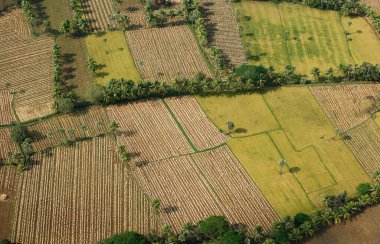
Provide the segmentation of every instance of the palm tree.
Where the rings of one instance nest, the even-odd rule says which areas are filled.
[[[289,234],[289,239],[293,241],[296,241],[297,242],[302,240],[303,238],[303,236],[301,230],[299,228],[295,228],[291,230]]]
[[[110,134],[114,134],[117,130],[119,127],[118,123],[115,121],[111,121],[108,128],[108,133]]]
[[[226,134],[230,134],[231,132],[234,128],[235,127],[233,122],[231,121],[227,121],[226,125],[227,124],[228,133]]]
[[[280,170],[280,174],[282,174],[282,169],[287,165],[287,161],[284,159],[280,159],[279,162]]]
[[[290,216],[286,216],[282,219],[281,223],[282,222],[286,230],[289,230],[293,228],[294,227],[294,223],[291,217]]]
[[[320,74],[321,72],[319,68],[318,67],[314,67],[313,69],[312,67],[311,73],[313,76],[315,80],[315,81],[319,82],[320,78]]]
[[[261,242],[264,237],[264,230],[262,226],[255,226],[252,233],[252,238],[253,238],[255,242]]]
[[[246,83],[245,84],[245,89],[249,91],[251,91],[255,89],[255,85],[253,80],[252,79],[248,79]]]
[[[330,68],[326,71],[326,75],[329,82],[332,82],[334,78],[334,70],[332,67]]]
[[[61,23],[60,28],[60,32],[66,35],[70,32],[70,21],[67,19],[66,19]]]
[[[314,233],[314,229],[313,231],[312,225],[310,221],[306,221],[300,225],[301,232],[306,236],[310,236],[309,237],[313,235]]]

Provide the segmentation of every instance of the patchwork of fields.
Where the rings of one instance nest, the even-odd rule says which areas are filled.
[[[7,238],[16,243],[94,243],[116,233],[132,230],[145,234],[162,232],[161,227],[167,224],[178,234],[186,223],[195,223],[212,215],[223,215],[232,225],[244,223],[250,231],[260,224],[268,234],[273,223],[286,216],[303,212],[309,214],[323,206],[322,196],[348,191],[354,197],[358,183],[371,182],[370,175],[380,169],[380,119],[379,112],[380,86],[376,84],[356,84],[287,86],[243,94],[185,96],[149,99],[104,106],[80,107],[70,113],[53,115],[53,65],[52,45],[57,42],[62,48],[62,86],[66,92],[76,91],[86,106],[86,90],[92,82],[106,86],[110,78],[144,81],[170,82],[179,76],[193,78],[199,71],[212,78],[215,74],[213,66],[198,45],[193,27],[177,23],[173,17],[165,27],[151,28],[147,27],[147,16],[140,1],[80,0],[90,33],[66,36],[59,33],[64,18],[73,21],[69,1],[44,0],[37,4],[38,17],[45,16],[50,22],[50,30],[33,37],[22,9],[13,9],[0,17],[0,194],[7,194],[8,199],[0,201],[0,239]],[[272,66],[279,70],[289,64],[295,66],[298,73],[309,74],[312,67],[320,67],[322,72],[339,64],[380,63],[380,42],[365,19],[342,17],[335,11],[322,11],[298,4],[243,0],[237,4],[219,0],[200,0],[210,41],[232,65],[248,64]],[[24,123],[33,151],[28,170],[22,171],[12,157],[18,151],[23,158],[27,154],[23,144],[12,141],[12,127],[15,122]],[[363,230],[347,225],[341,230],[333,229],[314,239],[310,243],[336,242],[335,235],[350,232],[346,242],[372,240],[371,234],[356,238]],[[378,210],[376,206],[359,217],[367,230],[376,232]],[[127,31],[116,30],[111,17],[116,11],[128,14],[131,26]],[[97,62],[96,75],[90,76],[87,65],[89,56]],[[113,121],[118,125],[114,132],[109,129]],[[366,0],[370,4],[377,7],[377,0]],[[227,128],[227,121],[233,122],[235,128]],[[154,200],[159,200],[161,206],[154,208]],[[8,1],[0,1],[0,9]],[[280,168],[282,159],[287,164]],[[120,150],[125,147],[125,156]]]

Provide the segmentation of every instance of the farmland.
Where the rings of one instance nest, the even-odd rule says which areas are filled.
[[[141,81],[142,79],[138,71],[135,66],[127,43],[124,35],[122,31],[117,31],[111,32],[101,36],[91,35],[86,38],[86,46],[88,51],[88,55],[94,59],[101,68],[97,70],[96,74],[98,83],[99,83],[105,86],[110,78],[123,78],[132,80],[137,81]]]
[[[262,64],[267,66],[271,65],[280,70],[286,65],[290,64],[296,67],[296,72],[308,75],[313,67],[318,67],[322,70],[341,64],[369,62],[379,62],[377,55],[371,55],[371,51],[362,47],[363,43],[367,43],[371,47],[372,51],[379,50],[380,44],[370,27],[362,18],[353,19],[345,18],[341,19],[337,12],[331,11],[323,11],[296,4],[286,3],[276,4],[269,2],[260,2],[244,1],[233,5],[240,11],[239,18],[239,24],[243,27],[242,36],[244,45],[250,52],[251,57],[248,63],[255,64]],[[344,30],[349,33],[347,41],[344,34]],[[350,21],[351,26],[347,25]]]
[[[9,93],[11,92],[5,91],[1,91],[0,89],[0,125],[9,124],[13,121],[15,120],[12,109],[12,94]]]
[[[99,138],[91,141],[81,142],[70,148],[58,148],[50,151],[48,155],[38,154],[33,157],[38,163],[33,166],[33,170],[24,173],[19,181],[19,190],[16,203],[15,218],[12,240],[23,243],[54,243],[58,242],[73,243],[95,242],[117,232],[127,229],[132,229],[144,233],[155,228],[155,220],[150,209],[149,200],[129,176],[124,165],[118,161],[113,141],[108,138]]]
[[[372,118],[372,114],[376,111],[375,103],[378,98],[380,90],[380,86],[376,85],[366,85],[347,85],[331,87],[317,87],[311,88],[313,93],[335,126],[342,131],[341,137],[353,152],[369,175],[380,168],[379,160],[380,145],[378,144],[380,136],[378,130],[378,126]]]
[[[233,9],[231,3],[221,0],[209,1],[211,0],[202,0],[201,3],[205,10],[207,18],[207,27],[209,31],[208,39],[211,44],[221,51],[222,55],[226,60],[230,64],[238,66],[245,62],[245,54],[240,36],[235,14]]]
[[[291,215],[300,211],[309,212],[315,208],[321,206],[321,198],[324,194],[342,191],[346,189],[353,192],[358,183],[369,180],[353,155],[343,141],[334,139],[334,128],[307,88],[281,88],[281,89],[261,94],[244,95],[241,99],[231,97],[229,106],[222,106],[226,98],[222,96],[208,97],[198,97],[200,104],[210,119],[219,126],[223,126],[227,118],[235,123],[235,131],[232,131],[231,138],[228,142],[229,146],[279,215]],[[249,111],[258,111],[258,115],[264,115],[264,121],[258,121],[255,116],[237,117],[236,114],[253,114]],[[280,175],[278,161],[283,158],[288,161],[287,167]],[[250,106],[239,106],[239,104],[250,104]],[[251,117],[253,122],[248,123]],[[336,151],[342,152],[336,155]],[[267,125],[265,121],[269,121]]]
[[[29,132],[31,137],[34,150],[41,151],[56,146],[65,144],[70,141],[94,137],[106,133],[108,128],[109,122],[105,109],[101,107],[96,107],[91,109],[81,110],[74,113],[56,117],[34,124],[28,127]]]
[[[133,155],[132,162],[148,162],[188,153],[192,151],[191,147],[174,120],[170,113],[166,108],[163,102],[159,100],[151,100],[151,101],[131,103],[123,105],[115,105],[107,107],[107,111],[111,120],[119,121],[120,126],[117,138],[118,144],[125,145],[128,150]]]
[[[113,28],[113,24],[111,18],[111,16],[114,12],[112,2],[111,0],[83,0],[82,3],[82,7],[87,20],[89,22],[92,31],[105,31],[109,30]]]
[[[278,218],[276,214],[262,195],[246,174],[237,163],[238,162],[227,148],[222,148],[214,151],[172,158],[149,163],[144,166],[134,168],[133,173],[142,186],[153,199],[160,199],[162,203],[161,217],[165,223],[169,223],[174,229],[178,231],[183,223],[190,222],[194,223],[210,215],[224,215],[233,223],[239,223],[243,222],[251,227],[258,224],[262,225],[267,229],[272,221]],[[221,181],[221,176],[232,175],[236,181],[230,183]],[[217,159],[219,159],[219,164],[212,164]],[[177,184],[172,184],[173,180]],[[240,197],[244,195],[244,200]],[[231,159],[233,163],[227,160]]]
[[[165,100],[169,108],[173,113],[178,120],[179,123],[183,126],[186,133],[194,144],[197,149],[204,149],[217,146],[221,144],[226,142],[228,137],[221,133],[211,122],[206,116],[197,102],[194,97],[188,96],[184,97],[178,97],[166,99]]]
[[[378,206],[367,209],[364,213],[363,213],[358,216],[351,221],[348,222],[343,225],[335,226],[330,228],[321,234],[318,235],[314,238],[306,242],[308,244],[339,243],[345,243],[349,244],[362,243],[377,243],[380,241],[378,233],[379,227],[380,229],[380,224],[378,220],[380,216],[380,207]]]
[[[180,74],[190,78],[194,77],[196,73],[201,72],[210,77],[211,75],[207,64],[199,50],[195,39],[188,26],[175,26],[174,27],[158,28],[143,29],[126,32],[127,41],[136,65],[144,80],[148,80],[152,81],[156,80],[163,81],[170,81],[175,78]]]
[[[53,44],[53,40],[46,37],[32,38],[30,33],[24,16],[22,10],[13,10],[12,12],[0,18],[0,74],[1,86],[15,92],[15,99],[14,103],[16,112],[21,121],[25,121],[33,118],[52,113],[52,87],[51,78],[53,69],[51,48]]]

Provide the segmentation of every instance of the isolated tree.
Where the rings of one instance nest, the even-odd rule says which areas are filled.
[[[70,28],[71,24],[69,19],[65,19],[60,25],[60,32],[63,34],[68,35],[70,32]]]
[[[227,123],[227,130],[228,130],[227,134],[230,134],[234,128],[235,127],[233,122],[231,121],[227,121],[226,125]]]
[[[115,134],[117,130],[119,127],[118,123],[115,121],[111,121],[108,127],[108,133],[111,134]]]
[[[46,19],[42,21],[42,25],[41,25],[44,32],[46,32],[50,31],[51,27],[51,22],[48,20]]]
[[[161,202],[159,199],[154,199],[151,203],[151,205],[153,208],[155,214],[159,214],[160,210]]]
[[[61,97],[56,100],[55,105],[57,111],[63,113],[68,113],[74,111],[75,105],[71,98],[69,98]]]
[[[12,140],[18,144],[20,144],[27,138],[27,134],[28,134],[27,130],[25,126],[21,124],[16,124],[12,127],[11,132],[11,136]]]
[[[97,65],[95,60],[91,57],[88,57],[87,62],[87,68],[91,76],[95,76],[96,72],[97,68],[98,70],[98,65]]]
[[[283,168],[287,165],[287,161],[285,159],[281,159],[279,162],[280,170],[280,174],[282,174],[282,172]]]

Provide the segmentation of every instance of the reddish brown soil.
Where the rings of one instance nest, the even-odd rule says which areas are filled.
[[[309,244],[320,244],[331,243],[338,244],[342,243],[346,244],[369,243],[380,243],[380,206],[376,206],[366,210],[366,211],[355,218],[353,220],[341,225],[337,225],[332,227],[328,229],[324,232],[306,243]]]
[[[0,240],[4,239],[8,239],[10,235],[11,229],[12,217],[14,201],[14,192],[9,190],[4,189],[0,189],[0,194],[6,194],[9,196],[8,200],[4,201],[0,201]]]

